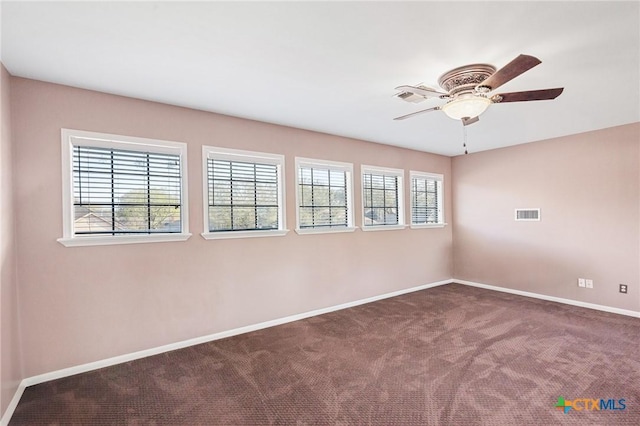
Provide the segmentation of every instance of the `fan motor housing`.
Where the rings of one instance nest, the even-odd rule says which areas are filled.
[[[441,87],[448,92],[450,96],[469,91],[473,91],[476,86],[480,84],[497,71],[495,66],[488,64],[473,64],[463,66],[450,70],[439,77],[438,82]]]

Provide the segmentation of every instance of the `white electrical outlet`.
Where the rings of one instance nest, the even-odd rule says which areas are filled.
[[[586,288],[594,289],[593,288],[593,280],[591,279],[586,279]]]
[[[583,278],[578,278],[578,286],[580,287],[584,287],[582,288],[586,287],[585,279]]]

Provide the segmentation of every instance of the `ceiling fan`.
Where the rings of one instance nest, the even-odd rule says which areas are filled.
[[[430,98],[447,99],[447,104],[422,110],[394,118],[394,120],[402,120],[427,112],[441,110],[451,118],[460,120],[465,127],[478,121],[480,116],[491,104],[554,99],[563,92],[563,88],[548,89],[494,94],[489,93],[542,62],[538,59],[532,56],[521,54],[505,66],[498,70],[493,66],[488,64],[472,64],[456,68],[445,73],[437,81],[445,92],[421,85],[417,86],[403,85],[395,88],[399,91],[395,96],[408,102],[417,103]]]

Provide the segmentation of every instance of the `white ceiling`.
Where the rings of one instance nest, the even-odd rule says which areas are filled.
[[[537,56],[543,63],[496,90],[500,92],[565,87],[564,93],[557,100],[492,105],[479,122],[468,127],[469,152],[479,151],[640,121],[640,2],[192,2],[2,2],[1,60],[12,75],[111,93],[447,155],[462,154],[463,126],[438,111],[395,122],[391,118],[443,103],[435,98],[419,104],[406,103],[392,96],[397,85],[422,83],[437,88],[437,77],[451,68],[477,62],[490,63],[500,68],[521,53]]]

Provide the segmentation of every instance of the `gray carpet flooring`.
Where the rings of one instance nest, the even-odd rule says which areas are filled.
[[[246,334],[211,342],[29,387],[25,391],[9,425],[477,425],[640,425],[640,319],[455,284],[449,284]]]

